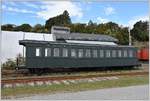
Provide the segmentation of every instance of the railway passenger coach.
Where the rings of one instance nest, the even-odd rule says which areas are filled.
[[[74,68],[99,67],[115,67],[117,68],[119,66],[134,66],[138,65],[137,55],[137,51],[134,47],[116,46],[109,46],[97,45],[81,44],[61,43],[55,42],[41,41],[27,40],[23,40],[19,42],[21,43],[20,44],[25,46],[26,48],[26,67],[30,69],[35,69],[54,68]]]
[[[77,42],[71,41],[73,42],[66,42],[67,39],[65,36],[65,38],[66,40],[62,40],[64,37],[62,38],[61,36],[60,40],[54,41],[48,41],[28,40],[21,40],[20,39],[19,44],[25,46],[26,48],[26,68],[27,68],[32,72],[38,70],[46,69],[51,68],[90,68],[99,67],[97,68],[106,67],[123,67],[128,66],[126,67],[133,66],[138,66],[137,51],[136,47],[128,46],[110,45],[94,43],[92,44],[88,43],[88,41],[83,43],[79,42],[79,38],[82,39],[84,38],[82,37],[78,37],[78,41]],[[89,39],[89,37],[85,36],[83,37],[87,39]],[[71,39],[71,34],[70,33],[69,39]],[[54,38],[58,39],[57,36]],[[95,39],[95,41],[97,37],[98,39],[98,35]],[[100,39],[99,37],[99,40],[102,40],[102,38]],[[91,39],[93,39],[92,42],[93,42],[94,38]],[[107,38],[103,38],[103,40],[105,39]],[[64,34],[60,35],[63,36]]]

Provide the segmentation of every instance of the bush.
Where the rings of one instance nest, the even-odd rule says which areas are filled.
[[[16,62],[14,60],[10,59],[9,59],[4,63],[2,65],[2,69],[12,70],[15,69],[16,65]]]
[[[17,68],[17,63],[19,65],[23,65],[25,63],[24,60],[24,59],[21,54],[18,54],[16,58],[17,59],[12,60],[14,59],[9,59],[4,63],[2,65],[2,69],[10,70],[14,70],[15,68],[16,66]]]

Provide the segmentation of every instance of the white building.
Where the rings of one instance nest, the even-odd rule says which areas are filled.
[[[2,31],[1,46],[1,59],[2,63],[6,61],[6,60],[10,58],[13,59],[20,53],[23,54],[23,46],[21,45],[19,45],[19,40],[27,39],[30,40],[43,40],[50,41],[54,40],[52,38],[52,34],[34,33],[24,32],[20,32],[6,31]]]

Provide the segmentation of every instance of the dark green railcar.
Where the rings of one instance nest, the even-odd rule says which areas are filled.
[[[113,45],[115,46],[107,45],[85,44],[70,43],[60,42],[41,41],[29,40],[20,40],[19,43],[24,46],[26,47],[26,68],[30,69],[31,70],[36,69],[55,68],[89,68],[100,67],[98,68],[104,67],[108,67],[133,66],[137,66],[138,64],[137,54],[137,50],[135,47],[129,46],[121,46]]]

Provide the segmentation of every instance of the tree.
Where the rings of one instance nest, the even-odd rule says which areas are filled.
[[[124,27],[121,27],[117,24],[113,22],[107,22],[109,23],[101,24],[98,25],[96,30],[98,30],[95,32],[102,34],[108,35],[116,38],[117,40],[118,38],[119,44],[128,44],[128,29]]]
[[[75,24],[71,24],[70,28],[71,30],[71,32],[84,33],[86,33],[86,28],[85,30],[86,24],[77,23]]]
[[[129,40],[128,36],[129,38],[128,34],[129,36],[128,32],[128,28],[126,27],[122,27],[124,28],[120,28],[116,33],[116,36],[115,37],[119,40],[119,44],[126,45],[128,45],[129,41]]]
[[[93,23],[92,20],[89,20],[88,25],[86,27],[86,32],[89,33],[98,33],[96,32],[97,24],[98,23]]]
[[[27,24],[23,24],[21,25],[16,27],[15,30],[16,31],[22,31],[27,32],[31,32],[32,28],[31,25]]]
[[[15,29],[13,28],[17,25],[11,24],[6,24],[1,26],[1,30],[12,31]]]
[[[142,21],[144,22],[140,21],[136,23],[135,22],[133,29],[131,30],[131,34],[134,40],[141,41],[148,41],[149,40],[149,36],[148,25],[148,21]]]
[[[64,25],[71,24],[71,20],[69,14],[67,10],[64,11],[62,17],[63,15],[63,20],[62,24]]]
[[[32,29],[33,32],[36,32],[41,33],[45,31],[45,27],[40,24],[36,24]]]
[[[94,24],[91,19],[90,21],[89,19],[88,26],[93,26]]]
[[[117,30],[118,32],[120,29],[119,25],[113,22],[109,22],[104,24],[99,24],[97,27],[97,31],[98,33],[103,34],[109,35],[115,37],[116,37]]]
[[[51,18],[48,19],[45,24],[45,28],[46,28],[50,31],[52,26],[56,25],[59,26],[66,26],[71,24],[71,20],[69,16],[69,14],[66,9],[63,13],[64,14],[59,15],[55,17]]]

